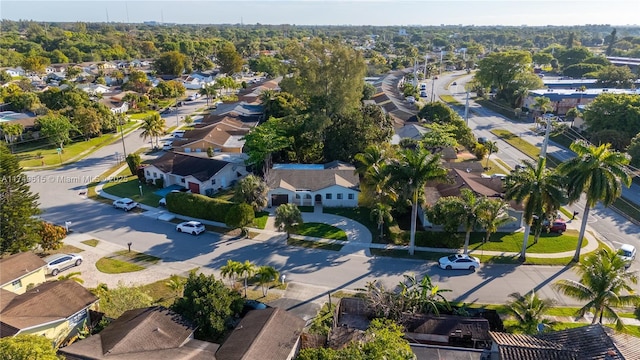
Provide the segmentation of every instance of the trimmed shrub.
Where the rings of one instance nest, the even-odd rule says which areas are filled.
[[[195,218],[220,222],[225,224],[226,216],[234,204],[228,201],[213,199],[203,195],[197,194],[178,192],[166,194],[167,208],[170,212]]]

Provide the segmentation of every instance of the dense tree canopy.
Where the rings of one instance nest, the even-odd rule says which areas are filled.
[[[186,56],[180,52],[174,51],[170,51],[162,54],[156,59],[153,64],[156,71],[160,74],[172,75],[177,76],[181,75],[189,66],[188,60]]]
[[[56,350],[53,346],[51,341],[45,337],[37,335],[22,334],[14,337],[10,336],[4,337],[0,339],[0,354],[2,354],[3,359],[12,360],[61,360],[56,354]]]
[[[624,133],[628,140],[640,132],[640,95],[616,94],[600,94],[589,106],[585,111],[583,115],[589,132],[593,134],[603,130],[616,130]]]
[[[509,88],[510,83],[514,82],[522,73],[531,71],[532,58],[530,53],[526,51],[507,51],[503,52],[493,52],[487,56],[478,63],[478,70],[475,77],[483,86],[497,89],[498,96],[504,97],[506,93],[505,89]]]

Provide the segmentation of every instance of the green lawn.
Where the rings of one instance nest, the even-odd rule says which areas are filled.
[[[146,184],[142,184],[142,191],[143,195],[141,197],[139,188],[140,183],[136,175],[129,175],[131,171],[127,168],[115,177],[114,176],[114,181],[110,181],[104,185],[103,190],[107,193],[123,198],[127,197],[139,203],[155,207],[157,207],[161,197],[153,193],[160,189],[155,186],[150,186]]]
[[[135,262],[147,262],[152,264],[156,264],[157,262],[161,260],[160,258],[150,255],[134,251],[123,250],[115,252],[116,254],[129,260]]]
[[[100,272],[112,274],[132,272],[140,271],[146,269],[139,265],[124,261],[107,257],[103,257],[96,262],[96,267]]]
[[[265,229],[269,213],[265,211],[260,211],[255,214],[255,217],[252,225],[257,228],[261,229]]]
[[[95,239],[92,239],[88,240],[82,241],[82,243],[89,246],[96,247],[99,242],[99,240]]]
[[[533,159],[537,161],[539,157],[541,151],[538,147],[534,145],[529,143],[520,137],[514,134],[507,130],[501,129],[495,129],[491,131],[492,133],[516,148],[523,153]],[[557,161],[551,157],[547,155],[547,166],[552,167],[557,166]]]
[[[324,207],[323,210],[324,213],[334,214],[348,218],[358,222],[367,227],[370,231],[374,239],[378,238],[378,234],[379,232],[377,224],[371,219],[370,214],[371,209],[364,207],[351,208],[341,207]]]
[[[137,120],[141,120],[145,118],[158,112],[153,110],[149,110],[149,111],[139,113],[127,114],[131,119]]]
[[[315,223],[311,222],[300,225],[294,230],[291,232],[294,234],[313,237],[346,241],[347,237],[346,233],[342,230],[336,227],[329,225],[321,223]]]
[[[569,230],[562,235],[555,233],[542,233],[537,244],[533,243],[534,238],[532,234],[529,239],[527,252],[534,253],[554,253],[574,250],[577,245],[577,238],[578,232],[574,230]],[[520,232],[514,233],[493,233],[488,243],[482,244],[482,238],[484,238],[484,234],[478,233],[472,233],[469,249],[474,250],[517,252],[521,250],[522,244],[524,237],[524,233]],[[584,239],[582,246],[587,246],[587,239]]]

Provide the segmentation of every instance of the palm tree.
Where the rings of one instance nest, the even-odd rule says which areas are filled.
[[[149,116],[148,116],[143,119],[143,123],[141,127],[143,131],[142,131],[140,135],[146,142],[147,137],[153,142],[154,137],[156,140],[156,146],[159,147],[159,143],[158,138],[163,134],[164,128],[164,121],[157,112]]]
[[[529,293],[522,295],[517,292],[509,295],[513,300],[506,304],[505,308],[508,314],[515,318],[518,324],[511,326],[517,332],[527,334],[535,334],[539,332],[538,326],[541,324],[548,328],[556,323],[549,319],[544,317],[545,312],[553,306],[554,301],[550,299],[540,299],[533,290]]]
[[[526,258],[526,252],[531,226],[535,216],[540,216],[544,213],[549,213],[559,208],[566,198],[563,186],[563,179],[559,174],[546,168],[546,158],[539,158],[537,166],[533,163],[528,161],[523,162],[524,168],[510,174],[507,178],[505,184],[506,190],[505,197],[510,200],[514,200],[524,205],[524,213],[525,231],[520,258],[523,262]]]
[[[489,169],[489,160],[491,155],[498,152],[498,147],[497,142],[493,141],[487,141],[484,145],[487,151],[487,159],[485,168]]]
[[[499,227],[507,223],[514,221],[515,219],[508,214],[509,205],[501,199],[494,199],[484,198],[479,206],[478,221],[481,226],[485,228],[486,232],[486,236],[483,243],[489,241],[491,234],[495,233]]]
[[[165,284],[167,287],[178,294],[178,297],[182,297],[183,295],[185,280],[179,276],[175,274],[172,274],[169,279]]]
[[[603,316],[615,320],[616,329],[622,329],[624,324],[614,308],[631,305],[640,306],[640,295],[634,294],[634,285],[638,283],[638,277],[636,272],[626,271],[627,262],[620,257],[616,252],[603,248],[593,255],[589,256],[577,266],[576,271],[580,277],[580,281],[564,279],[559,280],[552,285],[562,293],[576,299],[587,302],[578,312],[578,316],[583,316],[589,311],[593,311],[593,317],[592,324],[602,323]]]
[[[537,97],[533,100],[535,101],[533,105],[534,109],[540,111],[543,115],[552,110],[551,101],[548,97]]]
[[[202,88],[197,92],[202,96],[206,96],[207,104],[207,108],[209,108],[210,100],[212,96],[216,96],[216,89],[214,85],[209,85]]]
[[[221,267],[221,276],[225,278],[229,278],[231,286],[233,287],[236,282],[237,278],[240,272],[240,266],[243,264],[239,262],[231,260],[227,260],[227,264]]]
[[[269,287],[268,285],[279,278],[279,273],[274,267],[270,266],[260,266],[255,273],[259,284],[262,286],[263,296],[267,295]]]
[[[297,225],[303,224],[302,215],[298,207],[294,204],[289,203],[287,204],[283,204],[278,207],[275,212],[275,223],[276,227],[280,230],[284,229],[287,234],[287,239],[288,239],[292,230],[294,230]]]
[[[264,180],[254,175],[250,174],[239,181],[235,187],[234,200],[239,203],[246,203],[252,206],[255,211],[260,211],[266,207],[268,203],[267,195],[269,190],[268,186]]]
[[[525,87],[519,87],[519,88],[515,90],[513,94],[515,98],[514,101],[515,108],[521,108],[523,105],[524,101],[527,96],[529,90]]]
[[[570,203],[578,201],[584,192],[586,196],[586,200],[574,261],[579,261],[580,252],[585,231],[590,208],[594,207],[600,201],[607,207],[622,195],[622,184],[629,187],[632,179],[630,174],[626,171],[625,165],[629,164],[630,159],[627,155],[610,149],[610,144],[604,144],[597,147],[584,141],[577,141],[571,144],[570,149],[575,152],[577,156],[559,166],[559,170],[567,176],[567,190]]]
[[[392,182],[399,193],[403,193],[405,198],[409,200],[412,206],[410,243],[409,246],[409,254],[413,256],[415,249],[415,235],[416,231],[418,203],[424,195],[424,188],[427,182],[432,181],[447,181],[447,171],[442,165],[439,154],[432,155],[427,149],[420,148],[416,150],[405,150],[400,153],[400,160],[396,161],[389,165],[390,172],[392,175]]]
[[[354,156],[354,158],[356,161],[356,172],[365,180],[370,173],[375,172],[379,172],[380,167],[382,167],[386,160],[385,152],[382,148],[377,145],[371,145],[364,149],[364,153],[359,153]]]
[[[58,277],[59,282],[60,281],[67,280],[72,280],[80,284],[84,284],[84,280],[80,278],[81,272],[72,272]]]
[[[246,262],[240,264],[238,267],[238,275],[244,277],[244,295],[245,299],[247,297],[248,279],[248,278],[254,274],[256,270],[256,266],[252,263],[247,260],[244,261]]]
[[[467,254],[470,240],[470,235],[473,230],[479,223],[479,216],[482,202],[482,198],[478,198],[470,189],[462,189],[459,197],[460,201],[457,202],[458,208],[454,210],[456,214],[460,224],[464,227],[465,233],[464,253]]]
[[[404,312],[409,312],[413,313],[426,314],[433,313],[438,317],[440,309],[445,309],[450,310],[450,305],[443,293],[452,291],[448,289],[443,289],[438,286],[433,284],[431,278],[427,275],[418,281],[414,274],[404,274],[404,281],[399,283],[400,295]]]
[[[275,96],[276,92],[274,90],[270,89],[266,89],[262,90],[259,97],[260,101],[263,106],[266,120],[270,117],[272,108],[273,106],[273,100]]]
[[[391,213],[391,207],[390,205],[380,202],[375,204],[373,209],[371,210],[370,215],[371,219],[375,221],[378,226],[380,233],[380,240],[384,239],[384,222],[391,222],[393,219]]]

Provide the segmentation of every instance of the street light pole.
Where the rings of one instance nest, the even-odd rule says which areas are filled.
[[[434,102],[435,94],[435,76],[433,76],[432,79],[432,87],[431,102]]]
[[[176,93],[175,112],[176,110],[176,128],[179,127],[179,122],[178,105],[178,97]]]
[[[468,126],[469,122],[469,91],[467,91],[466,94],[465,111],[464,116],[466,125]]]
[[[547,148],[549,140],[551,125],[551,116],[549,116],[548,118],[547,116],[547,121],[545,133],[545,138],[542,147],[540,155],[540,157],[546,157],[547,152]]]
[[[126,160],[126,158],[127,154],[125,144],[123,131],[124,123],[124,118],[123,114],[120,114],[120,131],[122,144],[123,148],[123,153]]]

